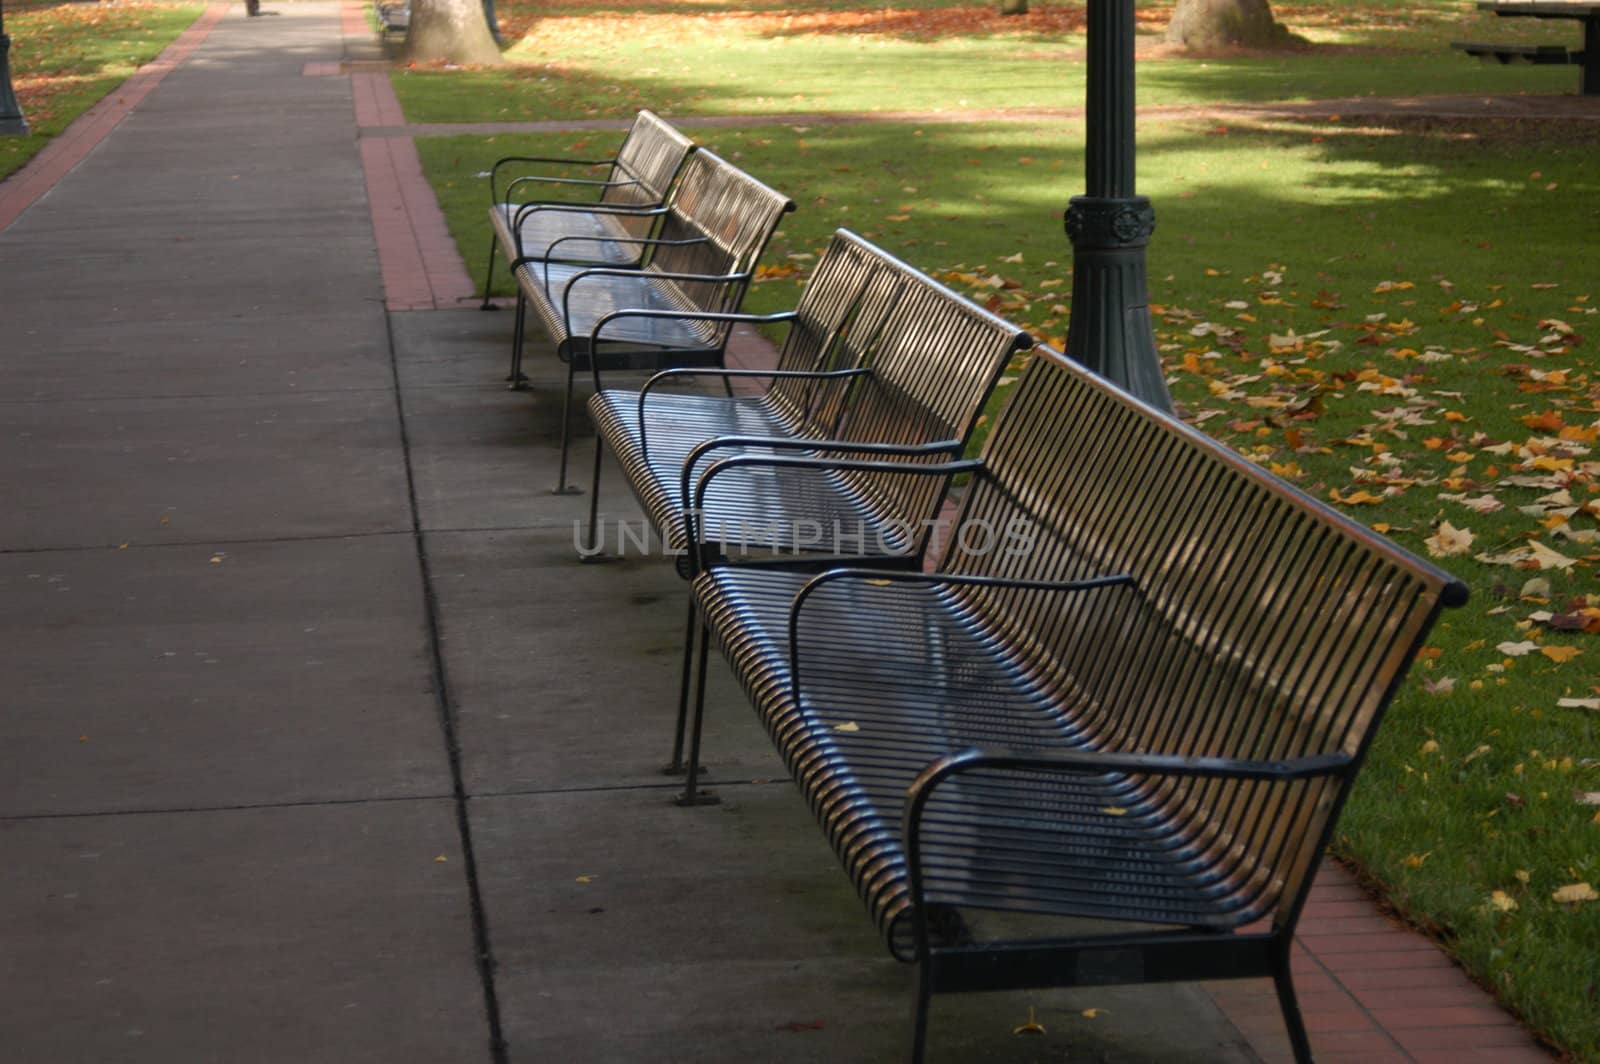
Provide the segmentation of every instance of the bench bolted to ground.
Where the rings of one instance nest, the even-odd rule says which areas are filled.
[[[1466,586],[1278,480],[1173,418],[1122,393],[1051,351],[1032,359],[979,457],[914,467],[921,476],[971,476],[933,571],[854,566],[815,573],[762,565],[713,565],[694,578],[693,599],[894,956],[918,965],[911,1061],[922,1061],[928,1012],[934,993],[1271,976],[1298,1062],[1312,1059],[1290,975],[1290,943],[1316,867],[1385,709],[1442,608],[1464,604]],[[893,464],[867,459],[744,454],[708,469],[797,466],[863,471]],[[696,696],[685,794],[696,795],[704,693]]]

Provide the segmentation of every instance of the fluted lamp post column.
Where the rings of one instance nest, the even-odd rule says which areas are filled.
[[[1075,253],[1072,307],[1066,346],[1066,355],[1157,408],[1172,411],[1172,402],[1161,370],[1149,314],[1145,251],[1156,222],[1149,199],[1135,194],[1134,0],[1088,0],[1086,195],[1072,198],[1064,222]]]
[[[9,62],[10,37],[5,34],[3,0],[0,0],[0,135],[27,135],[29,131],[17,98],[13,90]]]

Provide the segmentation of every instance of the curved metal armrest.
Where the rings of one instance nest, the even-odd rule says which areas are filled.
[[[692,506],[685,507],[683,515],[686,531],[686,546],[691,572],[699,572],[702,568],[701,548],[703,544],[698,526],[698,515],[703,513],[705,496],[713,479],[722,472],[739,467],[760,466],[798,470],[883,472],[922,476],[947,476],[981,469],[984,465],[980,459],[966,459],[926,464],[916,464],[878,460],[778,455],[753,455],[743,454],[716,461],[700,477],[695,488]],[[864,445],[845,445],[846,450]]]
[[[691,482],[695,468],[703,457],[717,450],[735,447],[814,452],[829,454],[864,454],[869,456],[914,458],[945,454],[958,455],[963,448],[959,440],[936,441],[923,444],[896,444],[876,442],[735,435],[706,439],[695,445],[685,457],[680,474],[680,505],[686,510],[690,508]],[[869,367],[835,371],[829,375],[843,378],[871,373]]]
[[[902,825],[918,955],[925,955],[928,941],[921,852],[920,827],[925,807],[940,784],[954,776],[981,769],[1005,769],[1050,772],[1089,773],[1119,773],[1288,782],[1348,773],[1356,763],[1351,755],[1332,754],[1271,761],[1095,751],[1055,751],[1008,748],[971,748],[944,756],[928,765],[908,788]]]
[[[491,167],[489,174],[489,183],[491,203],[498,203],[499,199],[496,190],[496,178],[501,167],[513,163],[544,163],[578,167],[583,166],[612,166],[615,160],[583,160],[561,159],[550,157],[518,156],[509,156],[497,160]]]
[[[1119,586],[1136,587],[1138,583],[1131,574],[1118,574],[1073,581],[1056,582],[982,576],[859,567],[839,567],[822,572],[808,580],[795,595],[789,610],[789,657],[791,698],[797,707],[800,703],[800,657],[799,630],[800,616],[807,600],[825,585],[844,580],[863,580],[878,584],[909,583],[980,587],[1034,589],[1052,592],[1074,593]]]
[[[633,207],[606,204],[555,200],[534,200],[523,203],[510,205],[517,208],[509,224],[518,240],[520,254],[520,239],[521,227],[529,216],[539,212],[577,213],[623,217],[654,217],[668,213],[669,209],[665,206]]]

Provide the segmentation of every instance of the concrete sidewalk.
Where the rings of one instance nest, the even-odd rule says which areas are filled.
[[[393,311],[392,306],[449,305],[430,264],[379,263],[388,209],[380,156],[358,141],[356,85],[338,70],[362,24],[355,4],[269,3],[267,18],[229,8],[111,134],[0,235],[0,460],[7,504],[0,516],[1,739],[9,768],[0,781],[1,1059],[11,1062],[721,1062],[901,1060],[909,1010],[909,972],[890,961],[742,698],[722,672],[714,678],[706,748],[724,805],[682,811],[658,768],[669,746],[685,587],[660,559],[577,566],[571,545],[586,499],[553,496],[559,387],[552,358],[530,397],[498,386],[510,317],[467,310]],[[1171,986],[939,999],[931,1039],[937,1061],[1253,1061],[1282,1055],[1281,1029],[1248,987],[1226,1013],[1206,987]],[[1427,1059],[1310,1002],[1315,1035],[1331,1059]],[[1492,1006],[1470,1045],[1535,1058],[1527,1036]],[[1425,944],[1385,948],[1388,972],[1449,965]],[[1305,953],[1306,996],[1345,994]],[[604,512],[636,516],[611,475]],[[1034,1007],[1048,1035],[1013,1036]],[[408,271],[429,294],[394,298]]]

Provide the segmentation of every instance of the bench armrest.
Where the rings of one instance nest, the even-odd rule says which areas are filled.
[[[691,574],[703,568],[701,531],[698,525],[709,486],[718,474],[735,468],[757,466],[797,470],[882,472],[909,475],[946,477],[983,468],[980,459],[961,459],[937,463],[921,464],[880,460],[780,455],[761,455],[741,454],[714,462],[699,478],[694,490],[692,504],[684,508],[687,550]],[[868,444],[843,441],[808,441],[806,449],[826,449],[910,456],[939,452],[924,449],[929,447],[942,448],[948,444],[920,445]]]
[[[944,586],[988,587],[1007,589],[1033,589],[1053,592],[1074,593],[1119,586],[1136,587],[1138,583],[1131,574],[1117,574],[1080,580],[1052,582],[989,576],[922,572],[913,570],[859,567],[839,567],[824,571],[811,578],[795,595],[790,605],[788,622],[790,693],[795,706],[800,706],[800,652],[799,629],[802,610],[810,597],[827,584],[847,580],[861,580],[877,584],[900,583],[934,584]]]
[[[528,217],[540,212],[573,213],[645,218],[659,216],[668,213],[669,208],[663,206],[645,207],[628,207],[597,203],[576,203],[569,201],[547,200],[534,200],[519,204],[510,205],[517,207],[508,226],[516,240],[518,258],[522,257],[521,228]]]
[[[938,785],[955,776],[982,769],[1006,769],[1045,772],[1090,773],[1117,773],[1288,782],[1349,773],[1357,761],[1352,755],[1331,754],[1272,761],[1097,751],[1031,750],[1016,748],[970,748],[944,756],[928,765],[908,787],[902,826],[917,956],[924,959],[930,951],[920,832],[924,811]]]
[[[496,193],[496,182],[500,169],[505,166],[518,163],[549,164],[574,167],[592,167],[613,165],[614,160],[572,160],[549,157],[523,156],[509,156],[497,160],[491,167],[489,173],[489,185],[491,204],[500,202]]]
[[[637,185],[638,181],[633,179],[613,180],[586,178],[557,177],[542,175],[523,175],[513,180],[507,187],[504,194],[509,202],[517,187],[524,184],[570,185],[591,189],[603,189]]]

